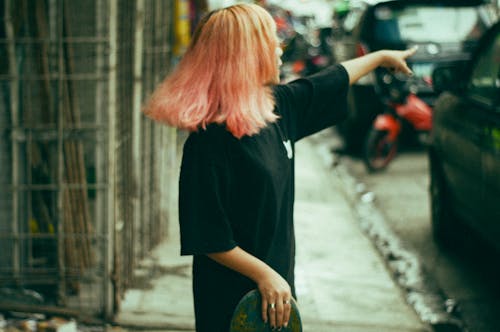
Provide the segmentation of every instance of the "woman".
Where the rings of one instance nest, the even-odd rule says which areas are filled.
[[[333,66],[318,74],[283,85],[279,85],[280,48],[273,19],[264,9],[256,5],[240,4],[212,12],[202,19],[194,35],[190,46],[177,68],[156,90],[143,111],[151,118],[191,132],[184,146],[179,185],[179,212],[181,239],[181,255],[193,255],[193,289],[197,332],[228,331],[232,313],[239,300],[251,289],[258,288],[262,296],[262,318],[273,328],[280,328],[287,325],[290,313],[290,299],[295,296],[294,279],[294,258],[295,244],[293,223],[294,169],[293,149],[296,141],[341,121],[346,116],[346,97],[348,86],[378,66],[412,74],[405,61],[415,51],[380,51]]]

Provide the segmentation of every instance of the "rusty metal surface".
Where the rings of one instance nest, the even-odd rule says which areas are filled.
[[[172,2],[159,0],[91,0],[83,2],[64,0],[39,1],[7,0],[0,5],[0,186],[0,286],[14,291],[35,290],[41,294],[43,306],[98,316],[110,316],[118,308],[124,291],[134,283],[133,268],[165,237],[167,225],[174,216],[171,211],[172,194],[163,188],[175,187],[178,174],[169,169],[174,163],[176,145],[175,132],[153,123],[140,114],[140,104],[169,70],[171,66]],[[0,298],[1,304],[11,303],[9,298]]]

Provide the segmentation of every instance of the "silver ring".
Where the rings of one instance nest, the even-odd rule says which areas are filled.
[[[270,309],[273,310],[275,309],[275,303],[270,303],[269,306]]]
[[[289,303],[290,305],[290,300],[285,300],[283,303],[288,305]]]

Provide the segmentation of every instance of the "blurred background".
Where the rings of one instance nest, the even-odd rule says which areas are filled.
[[[0,312],[38,312],[110,321],[120,309],[124,293],[138,282],[136,269],[158,245],[175,237],[177,183],[179,156],[185,133],[155,124],[141,115],[141,105],[155,87],[175,66],[188,45],[194,28],[201,17],[209,11],[242,1],[216,0],[1,0],[0,5],[0,189]],[[484,135],[479,139],[488,153],[481,155],[482,147],[454,150],[435,146],[434,152],[455,151],[453,165],[483,160],[474,176],[456,172],[442,179],[483,179],[484,184],[472,191],[472,184],[461,189],[450,182],[446,193],[463,199],[451,204],[438,195],[438,186],[431,198],[434,208],[456,206],[480,206],[480,214],[461,213],[461,219],[475,221],[473,228],[497,249],[500,242],[498,204],[500,200],[498,98],[498,49],[492,29],[498,21],[500,1],[453,1],[261,0],[256,2],[269,10],[276,22],[283,52],[282,82],[315,73],[333,64],[383,48],[403,49],[419,45],[418,53],[409,61],[415,75],[409,80],[385,71],[377,71],[365,77],[349,90],[349,118],[334,130],[335,144],[332,153],[349,165],[359,178],[375,186],[388,182],[397,166],[389,167],[395,156],[409,147],[416,149],[422,168],[405,179],[420,176],[426,184],[432,177],[427,162],[427,149],[432,138],[448,136],[430,132],[433,116],[443,90],[452,90],[458,95],[468,95],[462,87],[454,86],[452,81],[462,81],[482,94],[475,101],[494,113],[476,129],[472,120],[464,120],[473,136]],[[422,217],[422,224],[432,225],[440,237],[454,227],[447,218],[443,232],[443,216],[436,214]],[[379,117],[397,124],[398,149],[380,133],[394,128],[378,129]],[[479,61],[483,75],[473,76]],[[453,146],[469,146],[467,141],[455,141]],[[436,77],[442,83],[436,88]],[[436,155],[443,160],[449,155]]]

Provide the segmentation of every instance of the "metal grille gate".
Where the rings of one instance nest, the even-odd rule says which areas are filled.
[[[53,308],[64,307],[89,315],[110,317],[119,306],[119,299],[132,280],[135,261],[144,257],[165,235],[168,222],[175,212],[173,188],[176,184],[176,130],[154,125],[139,114],[142,101],[169,69],[171,53],[173,1],[151,0],[39,0],[3,0],[0,12],[0,188],[0,303],[12,302]],[[25,289],[35,290],[40,296],[25,298],[18,295]]]

